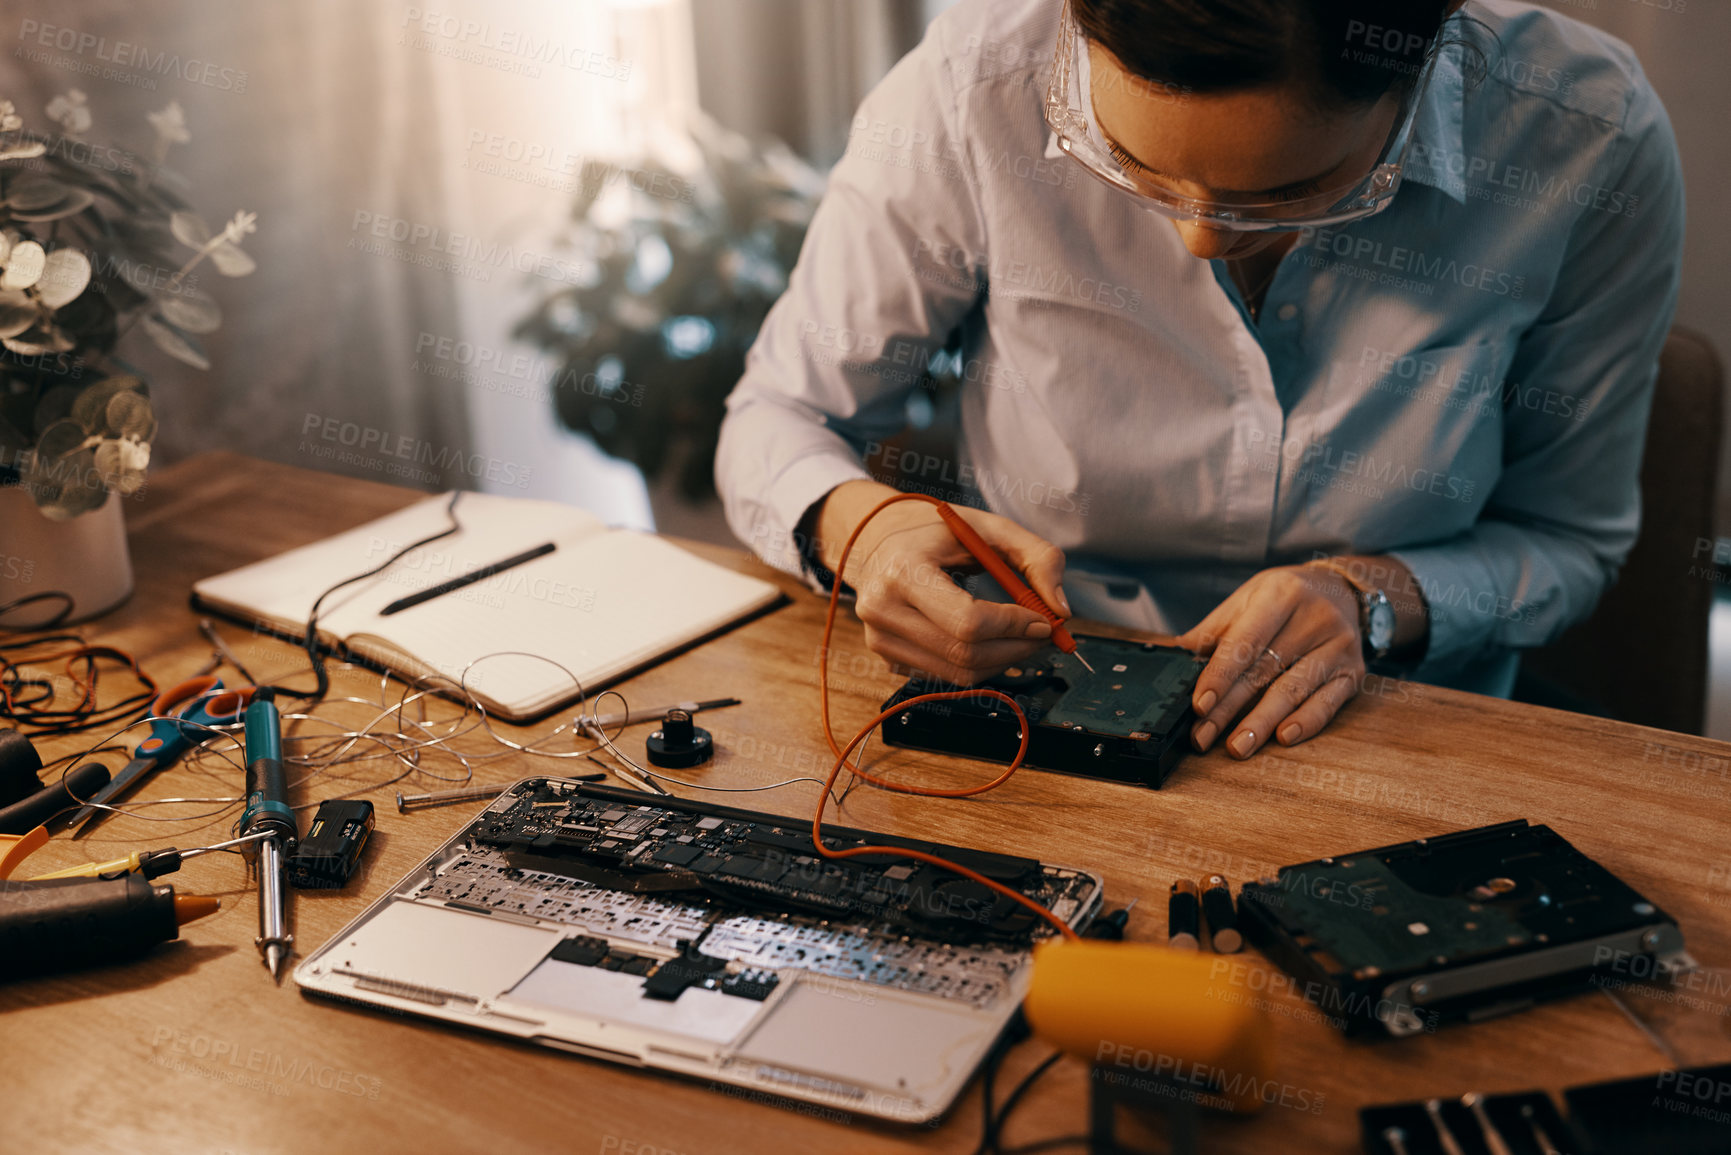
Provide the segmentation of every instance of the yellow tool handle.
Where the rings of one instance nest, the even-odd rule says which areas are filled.
[[[126,857],[99,863],[89,863],[33,876],[30,881],[83,877],[93,878],[118,871],[138,871],[141,865],[141,852],[134,852]]]

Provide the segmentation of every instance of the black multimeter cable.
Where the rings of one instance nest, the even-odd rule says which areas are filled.
[[[317,623],[321,606],[325,599],[342,588],[375,576],[412,551],[459,532],[461,527],[454,512],[462,491],[453,491],[445,511],[451,523],[447,528],[406,545],[377,566],[363,573],[347,578],[324,590],[315,601],[310,611],[302,644],[308,656],[316,682],[315,688],[310,691],[298,690],[279,685],[269,687],[284,696],[314,702],[321,700],[327,695],[330,683],[323,656],[318,650]]]
[[[982,1068],[982,1085],[983,1127],[981,1140],[972,1155],[1005,1155],[998,1141],[1011,1113],[1030,1089],[1062,1057],[1063,1051],[1055,1051],[1028,1073],[1012,1090],[1000,1107],[994,1107],[993,1099],[997,1072],[1003,1060],[1014,1046],[1031,1036],[1031,1030],[1019,1008],[998,1043],[989,1054]],[[1083,938],[1121,941],[1128,921],[1130,906],[1099,916],[1082,934]],[[1087,1136],[1068,1136],[1014,1149],[1023,1152],[1087,1141]]]

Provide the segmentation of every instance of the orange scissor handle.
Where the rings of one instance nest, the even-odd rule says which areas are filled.
[[[154,703],[152,711],[156,718],[151,724],[152,734],[135,750],[135,756],[163,761],[176,757],[188,747],[202,740],[203,734],[189,735],[179,721],[191,722],[200,727],[230,724],[240,719],[256,687],[248,686],[224,690],[218,676],[213,674],[192,678],[165,691]]]
[[[220,685],[220,678],[216,675],[212,674],[192,678],[170,688],[159,695],[153,707],[153,714],[164,717],[170,716],[185,704],[209,692]]]
[[[204,704],[203,708],[205,713],[213,722],[224,723],[241,719],[258,686],[248,685],[223,691],[210,697]]]

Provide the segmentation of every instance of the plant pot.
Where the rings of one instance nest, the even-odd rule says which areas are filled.
[[[112,493],[100,508],[63,522],[44,517],[26,491],[16,486],[0,486],[0,607],[34,594],[61,592],[73,599],[67,622],[85,621],[114,609],[129,597],[134,586],[120,495]],[[0,617],[0,624],[12,629],[37,627],[54,620],[65,608],[65,602],[57,598],[33,603]]]

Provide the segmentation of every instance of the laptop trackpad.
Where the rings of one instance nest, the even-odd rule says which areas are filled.
[[[890,989],[819,977],[796,983],[737,1051],[738,1059],[813,1072],[922,1101],[930,1101],[943,1086],[971,1070],[1002,1025],[1001,1015],[929,996],[912,996]]]
[[[339,972],[461,996],[473,1000],[489,999],[513,984],[551,950],[561,936],[559,930],[529,926],[416,902],[393,902],[349,935],[324,949],[331,967]]]
[[[719,1045],[734,1039],[762,1009],[761,1002],[712,990],[690,987],[672,1001],[643,997],[644,979],[640,976],[569,963],[550,958],[542,962],[509,992],[508,999],[550,1008],[610,1025],[624,1025],[666,1032]]]

